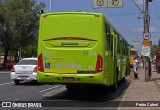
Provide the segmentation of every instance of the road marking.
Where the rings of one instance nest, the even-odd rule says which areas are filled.
[[[6,85],[14,83],[15,82],[10,82],[8,83],[0,84],[0,86]]]
[[[47,97],[54,96],[55,95],[63,92],[66,91],[66,87],[61,87],[56,89],[55,89],[49,92],[44,93],[42,96]]]
[[[44,92],[50,90],[54,88],[57,88],[59,86],[55,86],[47,89],[45,89],[38,92]]]

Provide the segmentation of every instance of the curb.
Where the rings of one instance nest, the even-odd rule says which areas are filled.
[[[134,80],[131,80],[130,83],[129,87],[127,88],[126,92],[123,97],[117,109],[118,110],[123,110],[124,107],[122,106],[125,104],[126,98],[128,94],[129,90],[132,86],[134,84]]]

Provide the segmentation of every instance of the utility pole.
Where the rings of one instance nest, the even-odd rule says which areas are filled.
[[[150,57],[151,45],[151,41],[149,41],[149,40],[151,36],[150,32],[149,34],[149,29],[150,17],[148,13],[149,6],[149,2],[151,2],[154,0],[145,0],[145,11],[142,11],[141,9],[134,0],[132,0],[137,7],[141,12],[142,14],[143,12],[144,20],[144,29],[143,36],[144,40],[143,38],[143,43],[142,47],[141,54],[143,57],[143,67],[145,70],[145,80],[146,82],[149,81],[149,77],[151,76],[151,66]]]
[[[149,1],[151,2],[152,0],[145,0],[145,5],[144,20],[144,33],[143,31],[144,36],[144,40],[150,42],[148,41],[150,37],[149,29],[149,25],[150,19],[148,12],[149,6]],[[143,65],[144,63],[145,73],[145,80],[146,82],[149,81],[149,74],[152,74],[150,73],[151,69],[150,64],[150,60],[149,56],[143,56],[143,61],[144,61]]]
[[[149,33],[149,19],[148,10],[149,4],[148,0],[145,0],[145,6],[144,19],[144,31],[145,33]]]

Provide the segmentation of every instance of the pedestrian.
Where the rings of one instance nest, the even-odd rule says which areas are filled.
[[[138,79],[138,72],[137,71],[139,66],[138,65],[138,61],[135,56],[133,67],[134,67],[134,73],[135,79]]]

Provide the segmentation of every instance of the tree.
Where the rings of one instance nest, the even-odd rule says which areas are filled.
[[[31,43],[34,38],[38,36],[38,31],[39,20],[40,10],[42,10],[43,9],[45,5],[43,3],[37,4],[36,4],[35,0],[9,0],[8,6],[7,6],[9,11],[8,12],[12,21],[12,25],[11,25],[13,30],[14,40],[14,44],[17,44],[13,46],[17,53],[15,57],[16,57],[16,62],[20,59],[18,53],[18,51],[23,49],[24,48],[29,44]],[[23,57],[23,52],[22,55]]]
[[[4,5],[5,7],[4,23],[3,24],[1,27],[0,35],[2,40],[2,43],[5,54],[5,63],[7,60],[7,56],[9,51],[12,51],[10,52],[15,53],[15,60],[17,63],[20,57],[18,54],[19,50],[22,50],[29,45],[35,45],[31,47],[37,46],[35,41],[36,41],[38,34],[38,30],[40,11],[41,10],[45,7],[45,4],[43,3],[36,4],[35,0],[7,0]]]
[[[9,23],[8,14],[6,14],[6,9],[5,5],[1,3],[1,17],[0,18],[1,18],[0,33],[0,39],[2,43],[2,50],[4,50],[5,55],[4,60],[4,64],[3,65],[5,69],[6,65],[8,53],[9,52],[12,40],[10,36],[11,36],[9,24],[11,23]]]
[[[1,2],[0,5],[0,24],[2,25],[4,22],[4,18],[3,20],[4,14],[4,6]]]
[[[152,45],[151,54],[152,52],[152,58],[157,54],[155,53],[159,53],[160,51],[160,38],[159,41],[157,45]]]

